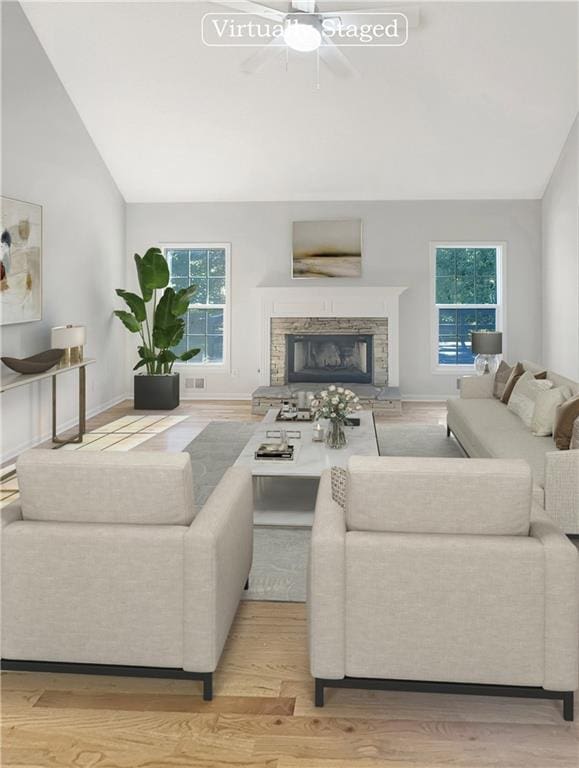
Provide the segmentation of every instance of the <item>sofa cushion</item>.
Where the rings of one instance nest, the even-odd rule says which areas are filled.
[[[574,422],[579,416],[579,395],[568,400],[557,408],[553,435],[556,446],[560,450],[567,450],[570,446],[573,430]]]
[[[195,512],[191,463],[187,453],[133,452],[71,452],[34,449],[23,454],[17,460],[17,474],[19,483],[23,520],[63,522],[188,525],[193,521]]]
[[[524,374],[525,370],[522,363],[518,362],[511,371],[511,372],[507,381],[501,398],[501,402],[507,404],[514,388],[519,378]]]
[[[347,491],[346,521],[348,530],[415,533],[510,535],[528,535],[531,503],[532,485],[531,470],[524,460],[491,461],[483,459],[412,458],[406,457],[352,457],[348,462],[349,479]]]
[[[532,469],[534,481],[540,487],[544,487],[545,467],[545,453],[556,450],[552,437],[537,437],[524,428],[519,418],[500,402],[492,398],[484,399],[455,399],[448,401],[448,423],[470,457],[482,458],[524,458]]]
[[[517,381],[508,402],[508,409],[518,416],[526,427],[530,429],[534,411],[536,399],[541,392],[552,388],[552,383],[545,379],[540,380],[530,372],[526,371]]]
[[[534,435],[541,436],[547,436],[552,434],[555,420],[557,407],[567,400],[571,395],[570,389],[566,386],[553,388],[539,393],[536,399],[531,424],[531,430]]]
[[[505,388],[511,373],[513,369],[503,360],[502,360],[496,373],[493,385],[493,396],[498,399],[502,398]]]

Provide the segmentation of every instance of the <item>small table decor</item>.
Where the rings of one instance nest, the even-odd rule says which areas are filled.
[[[359,398],[350,390],[340,386],[330,385],[326,390],[322,390],[312,401],[312,407],[315,419],[328,419],[330,423],[327,434],[326,441],[328,447],[337,449],[345,447],[347,441],[344,429],[344,425],[353,412],[361,409]]]

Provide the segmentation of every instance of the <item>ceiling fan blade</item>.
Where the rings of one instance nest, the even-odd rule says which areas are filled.
[[[348,18],[364,15],[370,16],[373,14],[379,15],[387,13],[399,13],[405,15],[408,21],[408,29],[420,27],[420,10],[418,7],[408,8],[397,6],[386,6],[381,8],[368,8],[364,9],[354,8],[346,10],[326,11],[319,14],[323,19],[338,18],[342,17],[342,23],[348,23]]]
[[[283,41],[278,38],[273,38],[271,41],[258,49],[252,55],[245,59],[241,65],[241,71],[249,75],[259,72],[269,61],[272,61],[279,57],[281,53],[285,51],[286,47]]]
[[[357,71],[348,58],[340,48],[336,46],[328,36],[323,35],[323,43],[318,50],[320,58],[325,65],[337,76],[343,78],[348,78],[357,75]]]
[[[281,23],[285,20],[286,14],[276,9],[257,3],[252,0],[211,0],[212,3],[241,13],[245,13],[264,18],[276,22]]]

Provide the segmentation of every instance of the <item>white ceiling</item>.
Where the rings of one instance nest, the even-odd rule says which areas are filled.
[[[337,79],[322,68],[320,90],[315,87],[315,54],[293,54],[286,72],[283,56],[252,77],[240,72],[239,65],[249,52],[239,48],[205,48],[200,39],[201,15],[217,7],[205,2],[54,3],[24,2],[24,10],[100,152],[127,201],[314,200],[465,198],[540,198],[577,111],[577,2],[422,3],[420,28],[410,30],[410,42],[402,48],[345,49],[361,75],[351,80]],[[341,7],[339,1],[319,2],[322,10]]]

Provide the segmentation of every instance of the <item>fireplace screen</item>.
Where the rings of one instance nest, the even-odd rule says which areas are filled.
[[[287,335],[288,373],[288,382],[368,383],[372,383],[372,335],[315,335]]]

